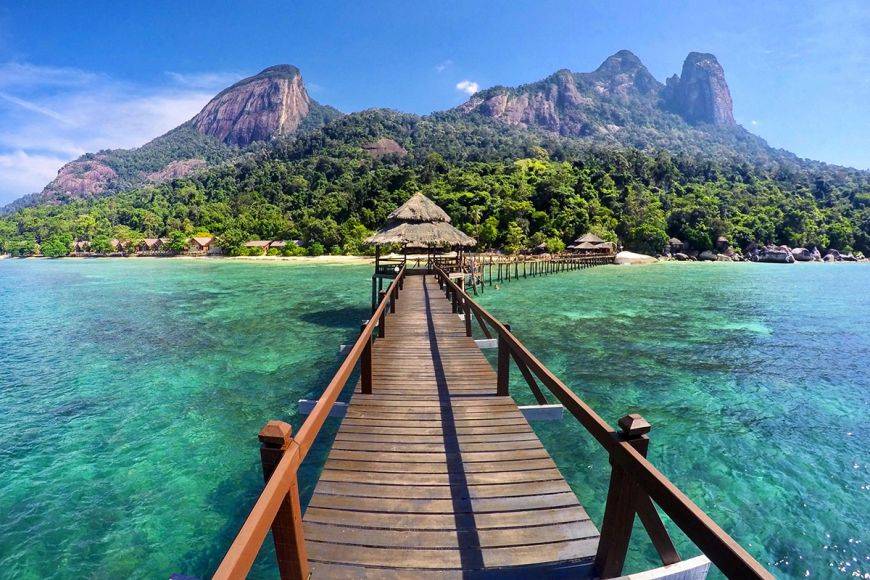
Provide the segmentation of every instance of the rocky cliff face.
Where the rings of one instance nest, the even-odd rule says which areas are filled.
[[[672,131],[675,123],[674,112],[690,124],[707,123],[722,126],[734,125],[730,96],[723,72],[715,57],[709,54],[691,53],[684,63],[682,75],[668,80],[667,87],[656,80],[636,55],[625,49],[607,58],[594,72],[584,73],[561,70],[541,81],[513,88],[497,87],[479,92],[456,110],[461,113],[476,113],[516,126],[537,127],[569,136],[582,137],[611,137],[627,129],[637,132],[653,129]]]
[[[649,100],[661,90],[662,86],[649,72],[635,55],[626,50],[622,50],[605,60],[599,68],[590,73],[576,73],[566,69],[560,70],[544,80],[515,88],[497,87],[478,93],[456,110],[465,113],[475,112],[514,125],[525,127],[536,127],[570,136],[585,136],[614,131],[620,128],[602,110],[612,103],[626,104],[633,100]]]
[[[182,177],[209,164],[220,162],[238,153],[235,147],[244,147],[255,141],[265,141],[306,129],[319,127],[341,114],[336,109],[321,105],[308,96],[299,69],[290,65],[278,65],[266,69],[256,75],[242,80],[219,93],[190,121],[137,149],[105,151],[84,156],[63,166],[54,180],[40,193],[29,197],[25,204],[58,203],[99,195],[148,182],[154,183]]]
[[[244,147],[254,141],[268,140],[275,136],[285,135],[295,132],[310,112],[312,102],[305,88],[299,69],[290,65],[279,65],[268,68],[254,76],[246,78],[218,94],[190,122],[198,132],[214,137],[227,144]]]
[[[667,80],[667,87],[663,96],[667,106],[691,123],[707,123],[720,126],[730,126],[735,124],[732,111],[732,101],[729,89],[724,76],[724,71],[713,54],[691,52],[685,60],[680,77],[675,75]]]

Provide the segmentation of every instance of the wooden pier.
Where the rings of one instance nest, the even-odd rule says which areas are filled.
[[[288,424],[271,420],[260,433],[265,487],[213,577],[244,579],[271,529],[281,579],[330,578],[549,578],[620,577],[636,515],[664,564],[650,576],[696,578],[710,561],[731,578],[773,578],[770,574],[646,459],[650,426],[640,415],[626,415],[614,430],[531,354],[507,327],[478,305],[447,271],[432,265],[410,277],[402,266],[387,289],[379,293],[375,311],[301,428],[294,434]],[[540,404],[547,403],[546,389],[610,455],[612,474],[600,534],[509,394],[510,367],[517,368]],[[296,474],[338,397],[358,366],[359,379],[312,497],[303,517]],[[660,518],[660,508],[709,559],[682,560]],[[476,344],[474,332],[498,344],[497,363],[493,369]]]
[[[557,571],[569,578],[587,574],[576,569],[590,567],[599,541],[597,530],[510,396],[496,396],[497,375],[471,337],[432,275],[408,277],[396,315],[391,315],[385,337],[376,341],[372,350],[372,394],[365,394],[358,384],[303,520],[312,577],[341,578],[366,576],[420,578],[432,572],[432,578],[460,577],[471,572],[523,570],[534,567],[551,578]]]

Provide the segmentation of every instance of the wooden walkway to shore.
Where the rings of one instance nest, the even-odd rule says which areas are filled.
[[[390,315],[387,335],[373,344],[373,394],[365,395],[356,389],[304,518],[304,533],[313,578],[387,577],[391,578],[468,577],[497,571],[500,577],[525,576],[534,573],[570,577],[587,575],[598,546],[598,531],[511,397],[496,395],[496,373],[465,328],[433,276],[407,278],[395,314]]]
[[[730,578],[774,578],[647,459],[650,424],[635,412],[621,417],[616,430],[542,364],[504,324],[475,302],[450,273],[436,264],[409,276],[403,263],[386,291],[380,292],[372,315],[296,433],[286,421],[269,420],[258,435],[265,486],[213,576],[217,580],[245,579],[270,531],[281,580],[361,578],[616,578],[622,575],[635,520],[639,519],[664,567],[645,572],[644,578],[703,578],[711,562]],[[611,473],[600,534],[509,394],[511,366],[517,368],[540,405],[548,405],[545,388],[609,455]],[[343,410],[343,419],[304,517],[299,493],[298,472],[327,418]],[[660,508],[706,555],[681,559],[659,514]],[[492,368],[473,338],[475,320],[488,347],[497,347],[497,369]],[[335,403],[358,367],[361,378],[348,406]],[[553,410],[540,406],[532,412]]]

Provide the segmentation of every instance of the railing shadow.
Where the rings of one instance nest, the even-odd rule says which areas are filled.
[[[484,563],[474,514],[471,508],[471,499],[454,417],[449,389],[438,344],[431,307],[428,284],[423,283],[429,342],[435,372],[447,466],[460,558],[463,571],[483,569]]]

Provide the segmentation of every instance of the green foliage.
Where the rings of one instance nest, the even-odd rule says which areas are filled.
[[[68,255],[71,250],[73,241],[71,236],[63,234],[55,235],[45,241],[40,248],[42,254],[47,257],[59,257]]]
[[[26,208],[0,219],[0,247],[16,254],[31,252],[59,236],[107,241],[113,237],[134,241],[146,236],[169,236],[172,251],[183,251],[187,238],[200,229],[212,232],[230,253],[241,253],[244,242],[251,239],[302,239],[307,248],[287,247],[284,254],[363,253],[371,250],[362,241],[383,224],[389,212],[419,190],[448,211],[454,225],[478,239],[478,249],[502,248],[513,253],[545,242],[550,252],[588,231],[633,250],[657,253],[673,235],[699,250],[709,249],[720,234],[740,246],[759,241],[870,252],[870,173],[794,160],[787,155],[743,157],[720,147],[695,154],[593,146],[574,140],[499,125],[481,118],[444,113],[423,118],[386,111],[368,111],[338,118],[323,128],[268,144],[194,175],[171,182],[127,189],[108,197]],[[361,146],[387,136],[409,151],[407,155],[373,159]],[[182,149],[189,136],[172,135]],[[637,135],[643,147],[656,146]]]

